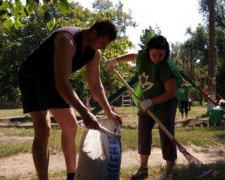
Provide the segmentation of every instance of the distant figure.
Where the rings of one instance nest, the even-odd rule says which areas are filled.
[[[177,92],[177,96],[179,105],[179,111],[181,112],[181,116],[183,120],[184,114],[185,112],[185,116],[187,119],[188,115],[188,108],[189,98],[190,100],[189,95],[190,97],[189,92],[190,88],[187,85],[186,81],[184,79],[182,85],[178,88]]]
[[[225,125],[225,100],[221,99],[219,102],[219,105],[214,107],[214,108],[210,110],[209,120],[209,124],[210,126],[213,125]]]
[[[188,111],[192,110],[191,109],[192,104],[194,100],[192,97],[190,97],[188,103]]]

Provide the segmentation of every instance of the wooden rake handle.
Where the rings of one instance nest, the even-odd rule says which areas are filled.
[[[167,135],[176,145],[180,145],[179,144],[175,139],[174,137],[159,120],[148,108],[147,111],[147,112],[154,120]],[[133,90],[121,76],[115,69],[114,67],[112,70],[114,73],[126,87],[137,100],[140,104],[142,102],[141,100]],[[107,60],[103,55],[104,60],[107,61]]]

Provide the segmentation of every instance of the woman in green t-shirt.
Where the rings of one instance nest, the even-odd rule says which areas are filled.
[[[107,68],[113,68],[118,62],[127,61],[136,61],[141,92],[140,98],[143,100],[139,105],[140,109],[138,113],[138,152],[140,155],[141,162],[140,167],[131,177],[132,180],[139,179],[146,179],[148,176],[148,160],[151,153],[152,139],[152,132],[155,122],[145,111],[149,109],[152,111],[173,136],[174,135],[175,119],[177,103],[176,96],[177,88],[182,84],[182,78],[172,59],[169,59],[169,45],[166,39],[160,35],[156,35],[148,41],[146,49],[141,51],[137,54],[134,53],[128,54],[112,59],[107,62]],[[163,157],[166,161],[167,166],[166,173],[164,180],[173,180],[175,160],[176,160],[177,156],[176,146],[163,131],[159,128]]]

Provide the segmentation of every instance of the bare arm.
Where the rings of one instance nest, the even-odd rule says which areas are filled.
[[[69,82],[69,77],[71,73],[72,67],[72,59],[76,51],[76,45],[75,43],[72,35],[66,32],[62,32],[57,35],[55,41],[55,47],[54,62],[55,80],[56,88],[62,97],[74,108],[75,108],[82,117],[85,124],[88,128],[97,128],[98,126],[97,122],[93,122],[97,120],[96,119],[89,111],[83,103],[79,98],[76,93],[73,89]]]
[[[171,78],[167,80],[164,84],[165,90],[167,90],[163,93],[153,98],[152,99],[153,104],[159,104],[167,101],[175,97],[176,95],[177,88],[176,79],[175,77],[171,77]]]
[[[86,66],[87,70],[88,84],[91,92],[95,100],[96,99],[100,105],[106,113],[109,119],[116,121],[114,122],[118,122],[121,124],[122,122],[119,116],[116,115],[112,110],[108,102],[107,97],[106,97],[104,88],[101,81],[100,74],[100,52],[98,51],[97,50],[95,56],[93,60],[88,62]]]
[[[120,62],[136,61],[137,55],[138,54],[132,53],[128,54],[122,55],[121,56],[108,60],[106,63],[107,68],[110,69],[114,68],[117,63]]]
[[[130,53],[128,54],[122,55],[118,57],[116,57],[116,60],[119,62],[136,61],[136,59],[138,55],[139,54],[134,53]]]

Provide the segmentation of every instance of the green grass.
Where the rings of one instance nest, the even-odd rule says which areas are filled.
[[[23,110],[21,109],[5,109],[7,110],[3,109],[5,110],[0,110],[0,118],[4,118],[17,117],[25,116],[29,116],[29,114],[23,114]]]
[[[216,148],[220,147],[219,151],[222,153],[225,148],[225,142],[224,140],[225,136],[224,131],[224,127],[197,127],[193,128],[187,127],[182,127],[180,128],[176,128],[176,138],[181,145],[185,146],[189,146],[193,145],[205,148],[206,149],[212,148]],[[33,132],[33,129],[15,128],[2,128],[1,135],[7,137],[8,141],[0,141],[0,157],[4,157],[20,153],[27,152],[31,152]],[[121,128],[122,140],[121,138],[122,143],[122,147],[123,151],[132,150],[137,150],[137,128]],[[56,128],[53,128],[50,139],[50,147],[53,152],[57,152],[61,151],[61,142],[60,144],[61,131]],[[159,136],[158,129],[153,129],[153,147],[160,147],[160,141]],[[76,137],[77,145],[78,150],[79,148],[79,144],[83,131],[84,130],[79,128],[77,134],[77,139]],[[21,141],[22,140],[17,138],[13,139],[13,137],[24,137],[25,140]]]
[[[0,119],[3,118],[19,117],[24,116],[29,116],[29,114],[23,114],[23,110],[21,109],[7,109],[5,110],[0,110]],[[196,116],[200,116],[206,114],[207,110],[207,107],[205,106],[192,106],[191,109],[192,110],[188,112],[188,116],[191,118],[195,118]],[[138,108],[134,106],[132,107],[125,107],[127,108],[119,107],[115,107],[118,113],[119,114],[123,116],[132,115],[137,113],[138,109]],[[181,116],[178,110],[177,111],[176,118],[181,118]],[[103,115],[104,115],[104,112],[102,111],[98,114]],[[80,115],[76,112],[75,110],[75,114],[78,115]]]
[[[219,154],[223,154],[225,147],[225,140],[224,127],[177,127],[176,130],[176,138],[180,144],[186,147],[193,145],[200,147],[206,152],[212,148],[216,148]],[[28,129],[22,128],[1,128],[0,137],[5,137],[9,140],[0,140],[0,158],[9,156],[25,152],[31,152],[32,144],[32,138],[34,134],[32,127]],[[126,108],[116,107],[117,111],[121,116],[123,120],[123,125],[121,129],[122,139],[121,138],[123,151],[132,150],[137,150],[137,108]],[[187,165],[180,165],[180,164],[176,166],[177,179],[184,180],[189,179],[195,180],[197,175],[201,173],[201,169]],[[219,180],[225,179],[225,173],[223,170],[225,167],[224,163],[220,162],[212,164],[208,164],[208,167],[213,169],[213,173],[208,177],[203,180],[211,180],[215,179]],[[57,127],[52,129],[52,132],[50,142],[51,153],[62,153],[61,149],[61,145],[60,141],[61,131]],[[160,179],[163,175],[165,171],[165,166],[150,166],[150,179]],[[189,113],[189,117],[192,118],[202,115],[206,113],[206,107],[198,106],[194,106]],[[126,179],[138,168],[136,167],[130,167],[121,169],[121,180]],[[160,142],[159,138],[158,129],[153,129],[153,147],[160,147]],[[59,171],[50,174],[50,179],[65,179],[65,171]],[[22,111],[20,110],[15,110],[15,112],[12,110],[1,110],[0,113],[3,118],[2,112],[6,113],[9,117],[22,116],[18,114]],[[83,131],[84,130],[79,127],[76,140],[79,150],[79,144]],[[19,180],[24,178],[17,176],[11,180]],[[176,119],[180,119],[180,114],[178,111]],[[5,180],[6,178],[0,176],[0,180]],[[20,137],[26,139],[22,141]],[[37,179],[35,175],[32,179]],[[99,114],[104,115],[102,112]]]
[[[175,178],[176,176],[176,180],[196,180],[200,179],[207,180],[224,180],[225,178],[225,173],[223,173],[225,167],[224,163],[215,163],[213,164],[207,164],[207,168],[206,166],[201,168],[195,166],[185,165],[180,164],[176,165],[175,169],[176,173]],[[165,166],[150,166],[149,171],[149,179],[154,180],[160,180],[163,176],[165,172]],[[127,168],[122,169],[120,172],[120,176],[122,180],[126,180],[137,170],[138,166],[135,167]],[[204,171],[205,170],[210,170],[208,169],[213,169],[212,173],[211,173],[203,178],[198,178],[198,176],[202,174]]]
[[[20,153],[31,152],[32,150],[32,145],[34,132],[33,129],[17,128],[2,128],[0,133],[2,137],[6,137],[6,139],[0,141],[0,158],[9,156],[14,155]],[[57,128],[53,128],[51,133],[50,140],[50,144],[49,146],[51,150],[51,153],[54,153],[61,152],[61,131]],[[80,142],[80,141],[83,131],[80,127],[78,130],[76,142]],[[77,143],[77,147],[79,150],[79,143]],[[23,136],[24,140],[21,140]]]

